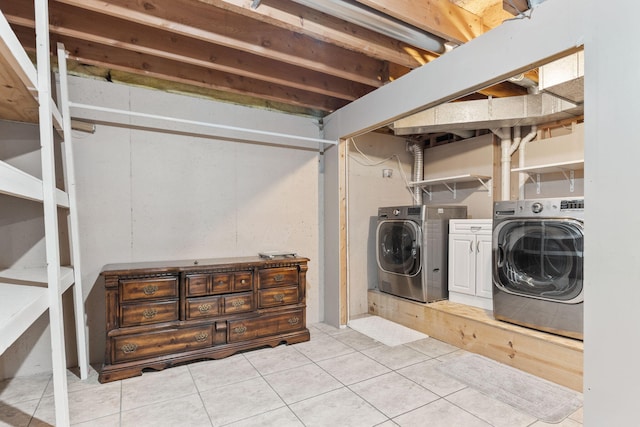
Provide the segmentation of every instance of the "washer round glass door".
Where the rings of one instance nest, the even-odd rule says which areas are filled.
[[[582,222],[574,219],[523,219],[505,221],[497,226],[494,232],[494,283],[500,289],[513,294],[524,295],[535,298],[568,303],[583,302],[583,229]]]
[[[377,229],[377,261],[380,269],[387,272],[411,276],[418,274],[420,270],[420,251],[419,244],[421,240],[421,233],[419,228],[415,222],[408,220],[384,220],[379,223]]]

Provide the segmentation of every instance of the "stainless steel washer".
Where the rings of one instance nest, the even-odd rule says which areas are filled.
[[[448,224],[449,219],[466,218],[466,206],[423,206],[407,206],[383,207],[378,209],[378,222],[376,232],[376,256],[378,268],[378,286],[380,291],[406,298],[423,302],[428,302],[447,298]]]
[[[493,296],[494,318],[501,320],[573,338],[583,339],[583,285],[584,199],[570,198],[546,199],[495,202],[494,210],[492,253],[493,263]]]

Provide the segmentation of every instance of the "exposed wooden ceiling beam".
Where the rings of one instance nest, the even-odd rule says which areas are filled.
[[[283,64],[269,59],[173,34],[167,31],[143,26],[130,22],[61,4],[52,4],[50,11],[50,26],[52,33],[109,46],[116,46],[128,50],[242,76],[351,101],[371,91],[373,87],[308,70],[288,64]],[[4,11],[6,19],[13,25],[19,25],[34,28],[31,2],[21,2],[8,5]]]
[[[90,10],[156,28],[166,28],[178,34],[237,49],[342,78],[373,86],[381,86],[387,77],[384,72],[386,67],[383,62],[330,44],[320,42],[306,36],[278,28],[256,20],[249,24],[245,17],[193,0],[147,0],[143,2],[132,0],[112,0],[108,3],[98,0],[58,0],[59,2]],[[251,31],[246,31],[247,24],[251,26]]]
[[[69,52],[69,57],[75,61],[81,58],[82,62],[102,67],[107,67],[128,72],[139,72],[143,69],[146,76],[197,86],[251,96],[327,112],[335,110],[345,105],[347,101],[342,100],[287,87],[267,83],[253,79],[240,77],[200,67],[124,50],[113,46],[101,45],[54,34],[50,37],[52,46],[61,41]],[[35,41],[33,32],[30,28],[14,27],[17,36],[27,44],[35,46]]]
[[[446,0],[424,0],[420,1],[410,0],[355,0],[360,3],[414,26],[427,32],[459,44],[464,43],[484,33],[485,29],[481,18]]]
[[[422,50],[340,19],[322,13],[287,0],[271,0],[261,3],[257,9],[251,9],[252,0],[198,0],[201,2],[232,11],[232,12],[253,18],[257,17],[261,20],[275,26],[302,34],[357,52],[361,52],[374,58],[395,63],[411,69],[418,67],[438,57],[432,53]]]

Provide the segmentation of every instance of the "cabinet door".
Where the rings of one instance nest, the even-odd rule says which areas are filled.
[[[487,298],[492,298],[492,235],[477,235],[476,252],[477,252],[476,263],[476,295]]]
[[[450,291],[471,295],[475,295],[475,280],[476,272],[475,259],[476,257],[475,236],[471,234],[449,234],[448,287]]]

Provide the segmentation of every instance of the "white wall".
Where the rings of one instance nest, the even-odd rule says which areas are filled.
[[[377,207],[409,205],[413,204],[411,194],[408,190],[400,168],[408,181],[412,181],[413,155],[406,151],[406,139],[373,132],[349,140],[348,169],[348,236],[348,254],[349,318],[368,313],[367,290],[376,287],[377,280],[376,249],[375,236],[377,221]],[[382,169],[392,169],[392,178],[383,178]],[[384,161],[394,155],[398,157]],[[365,157],[357,149],[364,153]]]
[[[424,180],[471,174],[481,175],[490,177],[494,175],[493,166],[494,151],[493,138],[490,133],[476,137],[431,148],[425,150],[424,163]],[[456,199],[453,198],[453,193],[442,184],[432,185],[431,201],[426,193],[423,197],[426,204],[457,205],[467,206],[467,218],[492,218],[492,209],[494,194],[484,187],[478,180],[456,184]],[[487,183],[491,188],[492,182]]]
[[[83,279],[89,332],[90,358],[93,363],[102,363],[104,352],[104,289],[99,274],[105,264],[117,262],[247,256],[270,250],[291,250],[310,259],[307,281],[307,322],[312,323],[322,320],[319,301],[322,290],[319,281],[319,155],[317,151],[148,131],[98,124],[94,135],[74,131],[73,148],[75,156]],[[71,78],[70,94],[72,101],[245,127],[318,138],[318,129],[311,119],[293,116],[81,78]],[[50,371],[47,326],[28,331],[0,360],[4,377]],[[38,363],[14,362],[29,357],[32,352],[39,353]],[[24,343],[34,341],[35,333],[44,344],[34,348]],[[76,358],[69,354],[70,365]]]
[[[638,337],[640,290],[640,251],[638,247],[640,232],[640,199],[637,195],[639,173],[640,145],[634,133],[634,127],[640,115],[638,73],[640,66],[640,56],[636,54],[640,31],[635,13],[616,13],[615,19],[603,19],[611,10],[611,5],[601,1],[587,0],[585,4],[587,18],[585,24],[587,31],[585,43],[585,228],[585,376],[584,381],[585,403],[584,416],[586,427],[638,425],[638,398],[640,391],[640,366],[638,359],[640,344]],[[637,5],[635,1],[615,1],[616,10],[621,12]]]

